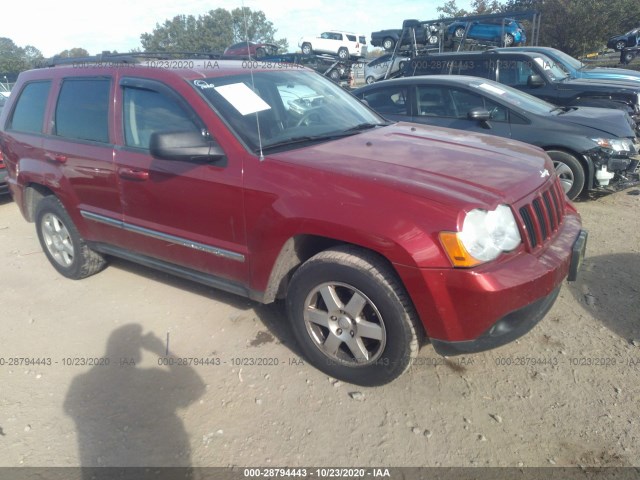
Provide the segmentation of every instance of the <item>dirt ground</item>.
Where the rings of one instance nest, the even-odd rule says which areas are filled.
[[[633,189],[576,204],[590,235],[585,263],[575,284],[565,284],[553,309],[535,329],[518,341],[497,350],[445,360],[426,344],[410,371],[390,385],[368,389],[334,381],[301,360],[280,305],[264,306],[115,259],[104,272],[82,281],[69,281],[55,272],[42,253],[33,225],[25,222],[12,202],[0,199],[0,393],[0,466],[126,466],[130,465],[217,466],[640,466],[640,196]],[[168,346],[170,352],[192,365],[158,365]]]

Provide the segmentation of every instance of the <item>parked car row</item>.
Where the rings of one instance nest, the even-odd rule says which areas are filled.
[[[490,134],[523,141],[544,148],[553,160],[565,192],[571,200],[584,191],[598,189],[625,182],[629,176],[637,173],[638,163],[636,138],[640,130],[640,72],[617,69],[589,69],[578,61],[558,50],[541,47],[494,48],[484,52],[471,52],[432,54],[405,61],[404,76],[411,78],[381,82],[361,88],[354,93],[385,117],[397,121],[410,121]]]

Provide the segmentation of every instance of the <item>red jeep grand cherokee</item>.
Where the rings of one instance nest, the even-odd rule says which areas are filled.
[[[495,137],[405,123],[391,125],[336,85],[306,69],[246,70],[241,62],[179,61],[181,68],[157,68],[153,62],[115,66],[81,65],[53,67],[22,73],[0,120],[0,146],[5,156],[11,193],[26,219],[35,223],[40,242],[52,265],[64,276],[77,280],[102,270],[107,256],[116,256],[263,302],[286,298],[291,326],[307,359],[325,373],[355,384],[376,385],[391,381],[409,367],[424,334],[440,354],[475,352],[507,343],[529,331],[551,307],[565,278],[574,279],[587,240],[577,213],[564,195],[550,159],[538,148]]]

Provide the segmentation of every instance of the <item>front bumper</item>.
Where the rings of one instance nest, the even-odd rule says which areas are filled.
[[[552,307],[559,293],[561,287],[559,286],[548,295],[528,305],[506,315],[499,320],[486,331],[476,339],[467,341],[447,341],[435,339],[430,340],[437,353],[444,356],[448,356],[479,352],[495,348],[507,344],[529,332],[536,325],[540,322]],[[569,271],[567,281],[575,281],[586,251],[587,231],[581,231],[573,246]]]
[[[496,261],[471,269],[444,268],[424,269],[396,266],[407,287],[427,334],[437,351],[449,352],[456,351],[467,352],[483,350],[505,344],[527,332],[544,316],[555,300],[558,288],[567,277],[575,277],[586,239],[580,240],[582,231],[579,216],[568,210],[562,225],[553,239],[541,249],[534,252],[521,250]]]

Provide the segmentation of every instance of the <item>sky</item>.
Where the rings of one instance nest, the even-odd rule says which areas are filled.
[[[71,0],[15,0],[3,2],[0,37],[8,37],[21,47],[31,45],[39,49],[45,57],[50,57],[64,50],[74,48],[85,48],[92,55],[106,50],[124,52],[140,46],[140,35],[152,31],[157,25],[180,14],[199,16],[217,8],[231,10],[243,6],[264,11],[268,20],[272,22],[277,30],[275,39],[288,38],[290,52],[296,50],[299,38],[304,35],[314,36],[326,30],[342,30],[364,34],[369,42],[371,32],[391,28],[401,28],[403,19],[431,20],[439,16],[435,8],[443,4],[446,0],[320,0],[290,1],[286,7],[284,0],[219,0],[214,2],[205,0],[110,0],[100,2]],[[458,0],[459,8],[468,8],[470,1]]]

